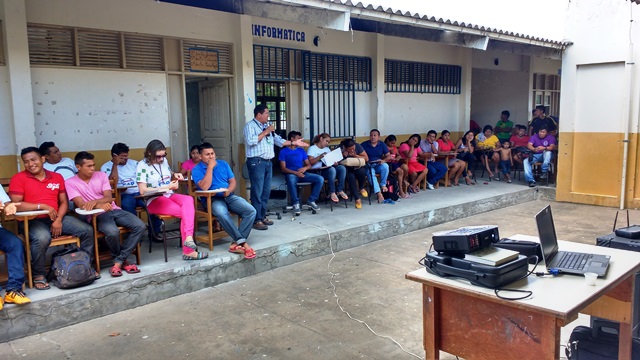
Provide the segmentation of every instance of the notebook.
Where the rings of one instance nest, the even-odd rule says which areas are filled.
[[[560,251],[558,251],[558,245],[556,233],[550,205],[548,205],[536,215],[536,220],[543,256],[547,269],[557,269],[564,273],[581,275],[587,272],[592,272],[598,274],[598,277],[603,277],[608,268],[611,256],[605,255]]]

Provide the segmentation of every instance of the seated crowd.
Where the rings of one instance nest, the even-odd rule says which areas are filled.
[[[189,160],[182,164],[181,172],[173,172],[168,164],[166,147],[160,140],[153,140],[147,145],[142,161],[129,160],[129,147],[122,143],[115,143],[111,150],[112,159],[96,170],[94,155],[85,151],[78,152],[74,159],[62,158],[60,150],[53,142],[44,142],[41,146],[22,149],[21,156],[25,169],[12,177],[9,186],[9,196],[0,186],[0,209],[7,215],[28,211],[43,211],[29,223],[32,279],[37,290],[50,289],[45,272],[45,255],[53,238],[68,235],[79,238],[81,250],[94,257],[94,230],[89,217],[69,215],[70,206],[86,211],[100,209],[96,216],[97,231],[103,234],[113,261],[109,274],[114,277],[140,272],[138,266],[128,260],[142,239],[146,226],[138,216],[137,208],[145,207],[150,217],[149,238],[160,232],[161,222],[157,216],[171,216],[179,219],[183,260],[198,260],[208,258],[207,252],[198,252],[195,240],[195,197],[174,192],[180,188],[179,181],[190,175],[198,190],[215,191],[209,211],[216,217],[219,225],[232,239],[229,251],[251,259],[257,256],[247,241],[257,218],[257,210],[243,198],[234,194],[238,185],[229,163],[216,157],[213,145],[206,143],[191,147]],[[419,134],[413,134],[400,144],[393,133],[382,139],[377,128],[370,131],[368,140],[360,144],[350,138],[343,139],[337,146],[346,161],[327,163],[325,158],[331,151],[329,134],[323,133],[312,138],[312,145],[305,151],[301,132],[291,131],[278,159],[286,182],[293,211],[297,216],[302,211],[298,183],[309,183],[312,189],[305,206],[316,211],[321,209],[317,204],[326,182],[325,195],[328,201],[336,203],[353,198],[356,209],[362,209],[362,198],[368,198],[370,190],[379,203],[392,199],[406,199],[423,188],[433,190],[444,176],[454,186],[458,186],[461,176],[467,185],[475,185],[473,170],[479,160],[492,179],[511,181],[510,172],[515,163],[522,164],[528,186],[536,186],[531,164],[541,163],[541,178],[546,178],[556,145],[557,123],[544,116],[544,111],[537,109],[530,126],[531,136],[527,135],[527,127],[513,124],[509,119],[509,112],[504,110],[495,129],[488,124],[479,134],[467,130],[454,144],[449,131],[442,130],[439,139],[435,130],[429,130],[424,140]],[[18,237],[0,226],[0,250],[6,254],[9,277],[4,298],[0,298],[0,310],[4,303],[26,304],[30,302],[22,290],[25,279],[23,243]],[[119,207],[114,200],[114,187],[119,190]],[[122,242],[120,228],[125,228],[129,233]],[[239,226],[234,223],[231,213],[240,216]],[[24,221],[18,221],[18,231],[24,233]],[[100,272],[95,272],[96,279],[100,278]]]

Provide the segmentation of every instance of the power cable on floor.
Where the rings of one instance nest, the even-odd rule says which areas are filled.
[[[327,265],[327,271],[331,276],[330,282],[332,289],[333,294],[336,299],[336,303],[342,312],[346,314],[349,318],[361,324],[365,325],[368,330],[376,336],[382,338],[390,340],[394,343],[404,352],[414,357],[423,360],[425,359],[407,350],[397,341],[391,337],[386,335],[381,335],[374,331],[367,322],[361,320],[354,317],[346,310],[342,306],[339,301],[340,299],[336,292],[336,286],[333,282],[333,278],[338,274],[333,273],[330,268],[331,263],[336,256],[333,250],[331,236],[329,231],[325,228],[315,225],[306,223],[299,221],[300,224],[308,226],[313,227],[326,232],[329,240],[329,247],[332,255]]]

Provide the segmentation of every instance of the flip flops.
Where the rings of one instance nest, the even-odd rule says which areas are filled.
[[[114,265],[114,267],[113,265],[109,271],[109,274],[113,277],[118,277],[122,276],[122,272],[121,268],[118,267]]]
[[[242,246],[236,244],[232,244],[229,249],[228,251],[232,253],[241,254],[245,254],[245,248]]]
[[[185,254],[182,255],[183,260],[189,261],[206,259],[208,257],[208,253],[206,252],[195,252],[196,254],[196,256],[192,256]]]
[[[135,264],[131,264],[125,263],[122,266],[122,270],[123,270],[129,274],[139,273],[140,271],[140,270]]]
[[[50,286],[45,279],[41,279],[37,280],[34,279],[33,281],[35,289],[38,290],[49,290],[50,288]],[[37,284],[43,284],[43,286],[39,287],[38,288]]]
[[[196,251],[197,247],[196,243],[192,240],[186,240],[183,245]]]
[[[245,259],[252,259],[256,257],[256,254],[254,250],[250,248],[251,249],[245,249],[244,254]]]
[[[339,201],[339,200],[336,194],[335,193],[331,193],[333,194],[330,194],[330,198],[334,203],[338,203]]]
[[[337,195],[339,196],[344,200],[348,200],[349,198],[347,194],[343,191],[339,191]]]

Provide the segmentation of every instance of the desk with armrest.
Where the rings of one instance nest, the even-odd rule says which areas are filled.
[[[567,274],[554,277],[542,277],[530,276],[505,287],[533,291],[533,296],[522,300],[505,300],[497,297],[492,289],[474,286],[466,281],[440,277],[427,272],[424,268],[409,273],[404,277],[422,284],[424,346],[427,359],[438,359],[440,350],[469,359],[559,359],[560,328],[574,321],[580,312],[620,322],[619,359],[631,359],[631,344],[633,314],[635,275],[640,269],[640,259],[633,253],[621,250],[563,241],[559,241],[560,250],[565,250],[610,255],[612,260],[605,278],[597,278],[596,286],[587,286],[583,277]],[[503,296],[515,296],[504,291]]]

